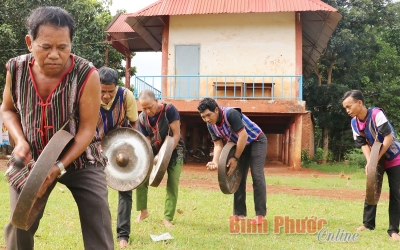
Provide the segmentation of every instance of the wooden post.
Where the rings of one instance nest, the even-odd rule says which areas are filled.
[[[131,89],[130,82],[130,76],[131,60],[131,56],[129,55],[126,56],[125,74],[125,88]]]

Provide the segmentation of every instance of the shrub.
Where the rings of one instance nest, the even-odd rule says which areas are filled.
[[[322,148],[318,147],[316,150],[313,160],[316,161],[321,160],[323,159],[323,155],[324,151]]]
[[[310,158],[308,149],[304,148],[303,150],[302,148],[301,156],[301,160],[302,164],[308,164],[312,162],[311,158]]]
[[[357,166],[361,168],[364,168],[367,162],[363,153],[362,154],[362,150],[359,148],[355,148],[351,150],[345,155],[345,159],[348,160],[349,165]]]

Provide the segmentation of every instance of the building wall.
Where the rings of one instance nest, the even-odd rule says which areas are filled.
[[[314,124],[312,120],[312,117],[310,112],[306,112],[302,117],[302,135],[301,146],[302,150],[308,150],[311,159],[314,155]]]
[[[266,134],[268,140],[267,157],[267,161],[281,161],[282,157],[282,138],[283,138],[281,134]]]
[[[244,14],[189,15],[171,16],[169,26],[168,53],[168,75],[175,75],[175,45],[200,45],[200,75],[295,75],[296,71],[295,13],[246,13]],[[293,86],[285,80],[275,79],[275,96],[289,96]],[[212,95],[213,87],[208,83],[200,82],[201,95]],[[207,81],[203,77],[200,81]]]

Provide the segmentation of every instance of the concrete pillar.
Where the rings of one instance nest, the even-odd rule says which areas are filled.
[[[276,134],[276,153],[278,162],[280,160],[281,152],[281,138],[282,138],[280,134]]]
[[[181,135],[185,145],[187,144],[187,128],[186,124],[187,124],[185,120],[181,120],[180,131],[181,129]]]
[[[192,145],[192,149],[194,153],[196,151],[198,147],[199,137],[199,131],[197,127],[193,127],[192,134],[191,132],[192,139],[191,137]]]
[[[286,129],[285,136],[285,153],[284,157],[285,157],[284,163],[285,165],[289,165],[289,129]]]
[[[289,160],[288,165],[291,167],[293,167],[294,161],[294,152],[295,134],[295,123],[291,123],[293,124],[290,124],[289,133]]]
[[[295,119],[295,124],[294,139],[294,143],[293,148],[294,146],[293,155],[293,170],[300,170],[301,168],[301,150],[302,150],[301,146],[302,132],[302,115],[300,114],[298,114]]]
[[[204,133],[204,131],[201,131],[202,141],[202,148],[208,150],[209,150],[208,145],[208,137],[207,139],[208,133]]]
[[[284,160],[285,146],[285,134],[281,134],[280,137],[281,135],[281,139],[280,146],[281,148],[279,160],[284,164]]]

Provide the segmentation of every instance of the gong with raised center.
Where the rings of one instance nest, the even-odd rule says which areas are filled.
[[[137,130],[130,128],[119,128],[111,131],[104,137],[101,144],[103,151],[108,160],[105,170],[107,182],[108,186],[119,191],[127,191],[135,189],[147,180],[153,167],[153,152],[149,141]]]
[[[154,187],[158,187],[158,186],[162,180],[168,167],[174,148],[173,149],[174,144],[174,140],[172,136],[167,136],[164,141],[157,155],[155,156],[153,169],[150,175],[149,184]]]
[[[382,186],[384,171],[383,165],[383,161],[379,161],[379,153],[382,143],[378,141],[375,141],[371,149],[369,163],[367,167],[367,173],[366,196],[366,200],[367,204],[372,205],[376,205],[380,198]]]
[[[218,165],[218,180],[221,191],[225,194],[232,194],[236,192],[240,184],[242,177],[242,172],[243,166],[246,162],[246,157],[242,157],[240,158],[236,168],[233,173],[229,177],[226,173],[230,170],[227,166],[229,159],[233,157],[236,149],[236,144],[232,142],[228,142],[223,148],[220,155]]]

